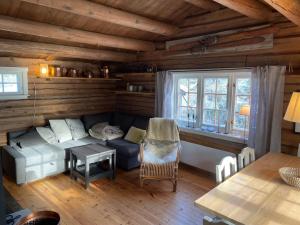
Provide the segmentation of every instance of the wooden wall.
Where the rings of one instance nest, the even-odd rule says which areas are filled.
[[[150,116],[154,116],[154,112],[155,96],[154,92],[155,90],[155,73],[126,73],[122,74],[118,74],[117,77],[123,80],[118,83],[116,101],[116,108],[118,111],[130,113],[138,115]],[[128,82],[131,85],[142,85],[144,88],[143,92],[130,92],[126,91],[126,86]]]
[[[84,114],[88,114],[115,110],[115,96],[116,80],[76,78],[36,78],[36,74],[39,68],[38,65],[43,60],[11,58],[0,58],[0,66],[29,66],[29,98],[25,100],[12,100],[0,102],[0,145],[6,144],[6,132],[39,125],[44,125],[48,119],[55,118],[78,117]],[[64,62],[55,61],[47,63],[77,68],[88,68],[96,70],[96,66],[91,64],[76,62]]]
[[[300,143],[300,134],[296,134],[294,131],[294,123],[289,122],[282,120],[282,152],[289,153],[287,154],[297,155],[298,147]],[[283,116],[284,116],[286,110],[293,91],[299,91],[300,89],[300,72],[298,69],[297,71],[289,73],[286,74],[285,81],[284,99]]]

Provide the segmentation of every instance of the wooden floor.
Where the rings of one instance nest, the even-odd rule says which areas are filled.
[[[45,210],[53,210],[59,213],[62,220],[60,225],[126,225],[154,225],[165,224],[180,225],[201,224],[201,220],[202,216],[201,211],[194,206],[194,201],[215,186],[214,178],[203,172],[181,164],[180,169],[180,176],[177,193],[173,193],[171,183],[167,182],[146,182],[143,190],[139,187],[138,176],[139,170],[129,171],[131,172],[118,171],[117,178],[114,182],[107,179],[103,179],[92,183],[87,191],[84,189],[81,183],[71,180],[67,175],[63,174],[21,186],[17,186],[12,182],[5,178],[4,185],[11,194],[23,208],[28,208],[34,211]]]

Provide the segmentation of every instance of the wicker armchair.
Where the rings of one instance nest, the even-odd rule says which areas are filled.
[[[141,162],[140,173],[140,184],[142,188],[143,186],[144,180],[168,180],[172,182],[173,186],[173,191],[176,192],[178,177],[178,170],[180,147],[179,132],[175,121],[168,120],[157,118],[151,118],[150,122],[158,123],[163,122],[159,129],[170,131],[166,126],[169,124],[174,127],[170,129],[172,130],[175,126],[176,130],[171,136],[171,138],[169,138],[164,135],[165,140],[159,139],[153,139],[153,137],[159,137],[159,134],[155,136],[149,134],[150,124],[147,133],[147,137],[143,143],[140,148],[140,158]],[[164,149],[165,145],[167,149],[167,153],[162,150],[163,154],[160,154],[160,149]],[[152,155],[152,160],[149,159],[149,155]],[[158,129],[153,129],[155,133]],[[153,146],[152,150],[149,146]],[[152,154],[154,150],[155,154]]]

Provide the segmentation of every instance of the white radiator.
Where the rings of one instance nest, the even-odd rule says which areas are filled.
[[[180,161],[184,163],[201,169],[207,171],[214,173],[215,173],[215,166],[220,162],[223,157],[227,156],[231,156],[235,157],[235,154],[220,150],[204,146],[191,143],[183,141],[181,141],[182,147],[181,155],[180,157]]]

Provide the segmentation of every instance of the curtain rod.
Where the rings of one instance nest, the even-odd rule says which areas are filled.
[[[184,69],[172,70],[168,70],[166,71],[175,72],[181,72],[196,71],[215,71],[230,70],[249,70],[255,68],[253,67],[240,67],[238,68],[223,68],[207,69]]]

